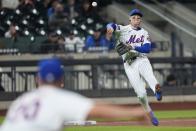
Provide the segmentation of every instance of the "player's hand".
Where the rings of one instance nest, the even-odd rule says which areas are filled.
[[[112,34],[114,31],[114,29],[109,27],[107,29],[107,33]]]

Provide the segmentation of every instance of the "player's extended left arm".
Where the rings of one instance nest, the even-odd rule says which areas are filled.
[[[151,43],[146,43],[141,46],[135,46],[134,49],[135,50],[141,53],[150,53],[151,49]]]

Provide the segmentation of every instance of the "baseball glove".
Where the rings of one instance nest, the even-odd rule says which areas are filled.
[[[129,46],[121,42],[117,44],[115,48],[117,52],[120,56],[130,51],[131,48],[132,50],[131,46]]]
[[[139,53],[135,52],[130,52],[130,51],[125,54],[124,62],[127,62],[130,66],[134,60],[139,56]]]

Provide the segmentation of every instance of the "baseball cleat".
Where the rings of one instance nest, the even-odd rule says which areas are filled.
[[[161,88],[159,84],[157,84],[155,88],[155,95],[158,101],[161,101],[162,99],[162,93]]]
[[[151,122],[154,126],[158,126],[159,124],[159,122],[157,118],[155,117],[153,112],[151,111],[150,110],[149,114],[151,121]]]

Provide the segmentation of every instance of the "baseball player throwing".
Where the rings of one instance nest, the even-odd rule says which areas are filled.
[[[140,10],[136,9],[134,9],[129,13],[130,17],[129,19],[130,23],[130,24],[125,26],[114,24],[116,23],[109,23],[107,26],[107,33],[113,33],[115,30],[118,34],[119,32],[119,37],[118,41],[116,45],[116,49],[119,55],[122,56],[124,63],[124,68],[129,80],[135,91],[140,102],[148,113],[151,118],[151,121],[153,125],[158,126],[159,122],[157,118],[155,117],[151,108],[149,105],[147,98],[147,95],[145,87],[145,81],[146,81],[155,94],[156,97],[158,101],[162,101],[162,94],[159,83],[157,81],[153,73],[152,67],[146,55],[147,54],[151,51],[151,43],[150,38],[148,32],[144,29],[140,27],[141,20],[143,15]]]
[[[147,122],[148,124],[149,117],[146,113],[141,107],[129,108],[120,107],[118,106],[95,102],[90,99],[75,93],[61,89],[59,88],[64,87],[64,79],[63,75],[64,73],[59,60],[57,59],[45,59],[47,60],[42,60],[39,64],[38,79],[38,83],[39,87],[33,91],[26,93],[21,96],[15,101],[14,101],[9,110],[7,114],[4,122],[1,127],[0,131],[59,131],[63,128],[64,122],[75,121],[82,121],[91,118],[130,118],[138,119],[139,122]]]

